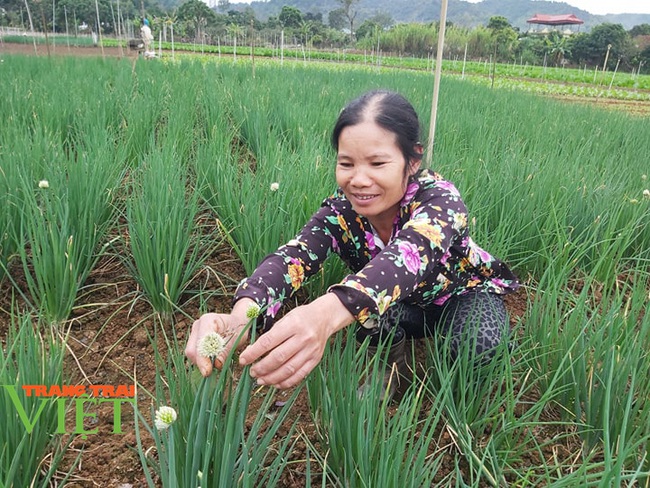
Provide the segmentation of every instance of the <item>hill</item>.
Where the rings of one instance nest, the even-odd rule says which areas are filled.
[[[448,20],[456,24],[472,27],[487,24],[491,16],[505,16],[511,24],[523,31],[528,29],[527,19],[536,14],[573,14],[585,22],[580,30],[588,30],[594,26],[605,22],[620,23],[628,30],[637,25],[650,22],[650,14],[594,15],[565,3],[540,0],[484,0],[478,3],[471,3],[461,0],[448,0]],[[361,0],[357,7],[358,15],[355,22],[358,26],[365,19],[379,13],[387,13],[397,22],[429,22],[438,20],[441,6],[441,0]],[[336,0],[270,0],[266,1],[253,1],[250,5],[259,20],[266,20],[270,16],[277,16],[285,5],[296,7],[304,13],[322,14],[323,21],[327,22],[329,12],[341,7]],[[250,6],[243,4],[231,4],[233,9],[242,10]]]

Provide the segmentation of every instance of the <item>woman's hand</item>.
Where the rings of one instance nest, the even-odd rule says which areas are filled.
[[[200,340],[210,333],[216,332],[227,340],[225,349],[214,361],[214,367],[220,370],[233,347],[242,347],[248,339],[248,332],[241,334],[248,322],[245,310],[256,302],[249,299],[241,299],[235,305],[231,314],[206,313],[193,323],[191,331],[185,350],[185,354],[199,369],[203,376],[208,376],[212,373],[213,365],[210,358],[199,355],[197,349]]]
[[[240,364],[245,365],[255,363],[251,369],[251,375],[257,379],[258,384],[269,385],[283,389],[295,386],[303,380],[321,360],[328,340],[332,334],[353,322],[354,318],[335,295],[328,293],[309,304],[298,307],[288,313],[267,332],[263,334],[252,344],[245,349],[240,356]]]

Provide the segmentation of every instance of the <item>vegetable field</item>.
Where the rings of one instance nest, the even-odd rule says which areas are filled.
[[[342,106],[363,91],[377,87],[398,90],[414,103],[427,135],[433,78],[432,73],[357,67],[225,58],[152,61],[130,59],[2,56],[0,66],[0,329],[0,416],[0,486],[139,486],[190,487],[329,486],[337,487],[508,486],[647,486],[650,481],[650,166],[648,120],[443,76],[432,167],[458,186],[469,208],[473,239],[510,264],[524,282],[523,291],[509,301],[517,348],[482,368],[445,361],[448,344],[421,340],[412,345],[419,378],[400,403],[383,402],[379,391],[359,400],[356,380],[378,363],[365,364],[353,340],[340,333],[332,342],[321,365],[295,390],[283,393],[258,385],[236,364],[204,381],[182,354],[192,321],[205,311],[228,311],[235,286],[268,253],[290,239],[335,187],[334,160],[328,134]],[[136,395],[121,402],[90,396],[27,395],[26,385],[92,385],[135,385]],[[318,294],[346,272],[335,259],[290,301],[298,304]],[[171,405],[178,415],[168,428],[155,428],[155,410]]]

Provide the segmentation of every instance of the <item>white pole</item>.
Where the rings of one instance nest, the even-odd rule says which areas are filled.
[[[102,39],[101,28],[100,19],[99,15],[98,0],[95,0],[96,13],[97,19],[97,24],[98,36],[101,50],[102,54],[102,57],[104,57],[104,51]]]
[[[67,9],[65,4],[64,6],[64,16],[66,28],[66,36],[68,51],[70,51],[70,46],[69,31],[69,27],[67,15]]]
[[[439,88],[441,73],[443,53],[446,22],[447,6],[448,0],[442,0],[440,18],[438,42],[433,91],[431,115],[431,119],[426,157],[426,166],[429,167],[431,166],[435,133],[437,114],[437,109]]]
[[[609,90],[611,90],[620,62],[621,58],[618,58],[618,60],[612,77],[611,81],[609,85]]]
[[[39,54],[38,53],[35,37],[35,33],[32,19],[31,14],[27,0],[25,0],[25,4],[26,8],[32,36],[35,54]]]
[[[462,74],[461,79],[464,79],[465,74],[466,62],[467,55],[468,43],[466,43],[464,54],[463,66],[462,70]]]

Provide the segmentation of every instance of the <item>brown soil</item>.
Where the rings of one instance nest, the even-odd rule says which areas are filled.
[[[45,56],[49,55],[54,56],[68,55],[75,56],[101,56],[114,57],[118,56],[133,57],[137,57],[139,52],[123,48],[107,47],[103,48],[95,47],[85,47],[49,46],[49,51],[47,46],[43,44],[38,44],[35,46],[32,44],[24,44],[0,42],[0,53]]]

